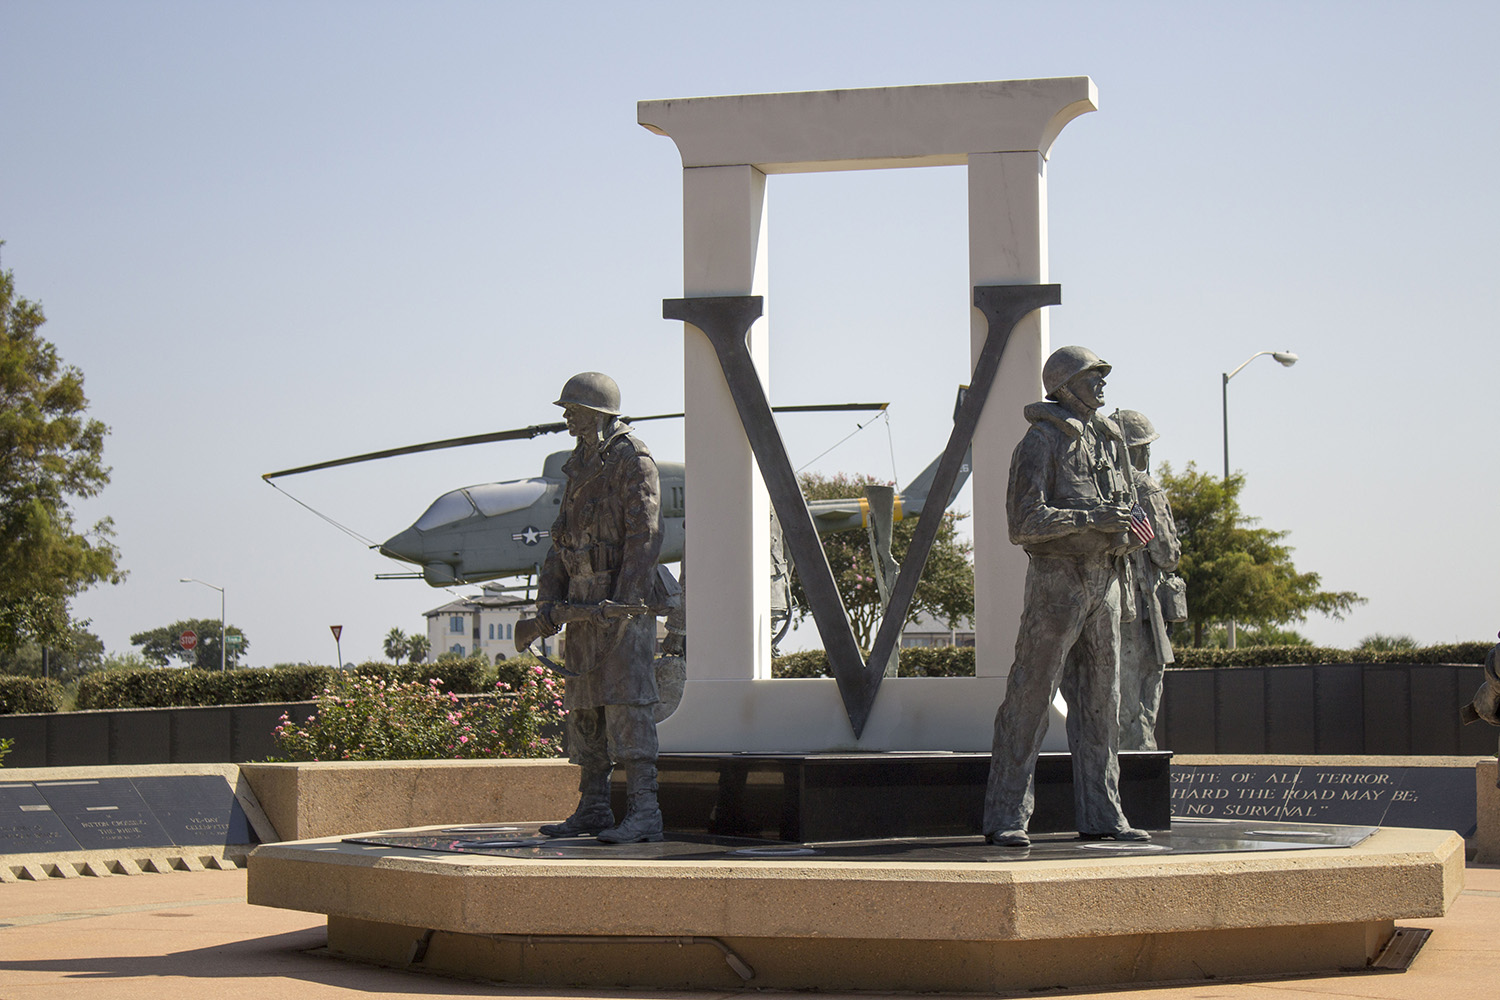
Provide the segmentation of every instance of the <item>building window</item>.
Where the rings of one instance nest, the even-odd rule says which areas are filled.
[[[449,651],[455,653],[461,657],[465,655],[465,647],[461,644],[455,644],[451,646]]]
[[[464,632],[464,620],[462,615],[452,615],[449,621],[449,629],[450,633],[461,634]]]
[[[492,641],[495,639],[495,627],[492,622],[488,627],[488,639]]]
[[[504,625],[505,632],[504,639],[507,640],[513,640],[513,625],[509,623]]]

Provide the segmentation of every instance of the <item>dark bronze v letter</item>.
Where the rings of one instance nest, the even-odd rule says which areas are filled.
[[[861,735],[875,700],[886,664],[897,642],[942,517],[965,454],[970,445],[1012,329],[1028,312],[1061,302],[1058,285],[976,286],[974,303],[988,319],[988,333],[928,496],[939,501],[926,504],[904,559],[868,661],[861,657],[831,570],[778,431],[745,338],[751,326],[763,311],[759,296],[734,296],[663,300],[663,317],[691,323],[707,336],[714,349],[779,520],[802,582],[856,739]]]

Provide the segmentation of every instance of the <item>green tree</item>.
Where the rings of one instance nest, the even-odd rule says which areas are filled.
[[[1295,630],[1274,625],[1241,625],[1237,627],[1236,644],[1239,648],[1270,646],[1313,646],[1312,641]],[[1228,625],[1214,624],[1204,627],[1202,648],[1228,648]]]
[[[393,662],[398,663],[409,653],[410,639],[399,627],[393,627],[387,634],[383,643],[384,652]]]
[[[1259,519],[1246,516],[1240,509],[1239,496],[1245,481],[1241,473],[1225,479],[1199,470],[1191,462],[1180,475],[1163,463],[1157,476],[1168,494],[1182,542],[1182,558],[1178,569],[1187,584],[1187,606],[1196,646],[1203,646],[1205,625],[1231,619],[1257,626],[1280,625],[1302,620],[1314,611],[1340,620],[1345,612],[1366,600],[1353,592],[1323,592],[1319,574],[1298,572],[1291,559],[1293,548],[1283,543],[1289,532],[1257,527]]]
[[[111,653],[102,657],[97,669],[104,672],[113,671],[123,671],[149,669],[151,666],[140,653],[132,650],[124,653]]]
[[[407,663],[416,664],[424,662],[430,650],[430,643],[426,635],[419,634],[413,634],[407,637]]]
[[[28,641],[10,649],[0,651],[0,674],[7,674],[38,677],[47,676],[66,684],[76,680],[84,674],[100,668],[104,657],[103,642],[85,627],[87,623],[75,623],[58,645],[47,647],[45,664],[42,647],[34,641]]]
[[[74,626],[68,611],[68,599],[98,582],[118,583],[125,575],[117,566],[119,553],[112,543],[112,522],[106,517],[87,529],[77,528],[69,503],[97,495],[107,483],[109,470],[102,464],[103,442],[108,430],[102,422],[87,418],[82,372],[61,362],[55,346],[37,334],[45,319],[41,305],[16,296],[12,271],[0,271],[0,650],[13,650],[29,641],[52,648],[64,648]]]
[[[1356,647],[1356,651],[1380,651],[1413,650],[1418,648],[1418,644],[1414,637],[1407,634],[1390,635],[1377,632],[1363,638]]]
[[[913,623],[923,613],[953,626],[974,614],[974,581],[971,557],[972,544],[958,535],[955,525],[968,515],[951,511],[944,514],[906,620]],[[882,614],[867,534],[862,531],[846,531],[824,536],[822,541],[856,639],[861,648],[869,649]],[[878,480],[841,474],[831,478],[808,473],[798,478],[808,500],[855,498],[862,497],[864,485]],[[895,523],[891,551],[898,563],[903,559],[916,527],[916,517]],[[799,622],[806,619],[811,612],[794,566],[791,585]]]
[[[165,666],[175,659],[185,666],[219,670],[221,663],[220,638],[220,622],[216,619],[188,619],[132,635],[129,642],[141,648],[141,655],[154,666]],[[180,643],[181,634],[189,629],[197,634],[197,642],[193,650],[183,650]],[[249,643],[242,630],[233,625],[226,625],[226,633],[239,635],[241,640],[235,655],[248,649]]]

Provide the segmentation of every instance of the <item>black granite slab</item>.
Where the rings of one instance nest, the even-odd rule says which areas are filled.
[[[663,754],[659,760],[660,802],[666,828],[674,832],[793,842],[813,842],[909,837],[971,836],[980,834],[990,755],[986,753],[890,752],[854,754]],[[1170,752],[1120,754],[1122,804],[1133,825],[1147,829],[1166,829],[1171,823]],[[1065,752],[1040,755],[1035,778],[1036,809],[1029,829],[1034,833],[1074,831],[1071,756]],[[625,813],[624,769],[616,769],[613,802],[617,816]]]
[[[0,783],[0,855],[41,853],[81,850],[80,845],[40,792],[30,783]]]
[[[252,843],[255,839],[246,815],[224,779],[213,775],[176,775],[132,778],[133,783],[143,799],[177,845],[236,845]]]
[[[1472,767],[1395,767],[1328,765],[1173,765],[1171,769],[1173,824],[1187,818],[1254,819],[1454,830],[1464,836],[1473,836],[1477,826],[1477,794]]]
[[[131,848],[202,847],[254,844],[258,840],[225,778],[218,775],[167,775],[89,779],[62,779],[54,781],[0,783],[0,855]]]
[[[454,827],[435,832],[396,831],[345,838],[344,843],[425,853],[458,853],[533,860],[735,861],[760,862],[821,860],[879,862],[960,863],[1090,859],[1343,848],[1358,845],[1375,831],[1370,827],[1217,820],[1187,820],[1175,824],[1172,830],[1154,834],[1151,843],[1078,840],[1075,834],[1054,833],[1034,836],[1030,849],[1002,848],[986,844],[982,837],[906,838],[863,842],[772,844],[764,840],[675,833],[658,843],[607,845],[591,837],[549,839],[538,835],[538,823]]]
[[[209,763],[233,760],[231,731],[234,712],[228,707],[217,706],[169,710],[171,759],[176,762]]]
[[[110,743],[108,764],[144,764],[171,761],[171,727],[166,710],[137,710],[118,710],[109,714],[110,726]]]
[[[107,759],[109,751],[109,717],[102,712],[89,717],[79,725],[72,727],[65,733],[55,727],[48,727],[46,753],[51,766],[85,766],[102,759]]]
[[[174,846],[171,837],[155,817],[128,778],[106,778],[36,782],[34,785],[84,850],[100,850],[121,847],[159,847]]]

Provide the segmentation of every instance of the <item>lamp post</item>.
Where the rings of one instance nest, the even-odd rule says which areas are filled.
[[[1299,359],[1298,355],[1288,352],[1261,351],[1254,354],[1231,372],[1222,374],[1223,449],[1224,473],[1223,477],[1226,482],[1230,476],[1227,401],[1227,389],[1229,381],[1255,359],[1264,355],[1270,355],[1285,368],[1295,364]],[[1236,649],[1236,622],[1232,617],[1227,624],[1228,649]]]
[[[1230,475],[1227,419],[1227,388],[1229,381],[1255,359],[1264,355],[1270,355],[1285,368],[1295,364],[1299,359],[1298,355],[1288,352],[1261,351],[1254,354],[1232,372],[1222,374],[1224,480],[1228,479]]]
[[[227,670],[227,641],[225,611],[225,589],[195,578],[180,578],[180,583],[196,583],[210,588],[219,592],[221,597],[221,644],[221,671]]]

